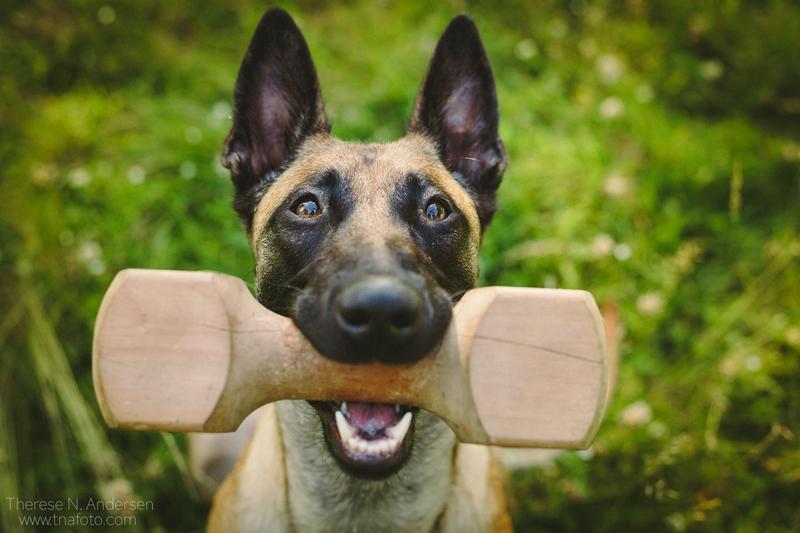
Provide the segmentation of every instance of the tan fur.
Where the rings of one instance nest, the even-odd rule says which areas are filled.
[[[245,532],[266,531],[273,532],[290,531],[283,446],[275,405],[271,404],[262,408],[262,413],[254,434],[241,456],[232,474],[228,476],[216,493],[208,524],[208,532]]]
[[[303,505],[292,505],[290,488],[286,481],[293,476],[287,470],[286,442],[280,428],[276,406],[271,405],[265,408],[254,435],[233,472],[220,487],[215,498],[208,525],[208,533],[236,533],[310,531],[347,531],[339,521],[332,520],[324,524],[308,525],[316,510],[307,502]],[[430,510],[433,531],[452,533],[467,532],[512,532],[510,517],[506,506],[502,468],[489,447],[451,442],[450,456],[453,464],[446,481],[445,501]],[[388,524],[381,528],[383,532],[400,531],[424,531],[407,522],[405,526]]]
[[[455,477],[446,510],[440,523],[440,531],[445,532],[481,532],[488,531],[500,533],[513,531],[505,498],[503,468],[490,447],[468,444],[458,444],[455,454]]]

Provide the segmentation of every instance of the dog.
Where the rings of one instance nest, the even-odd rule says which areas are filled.
[[[351,363],[409,364],[433,352],[442,340],[459,297],[478,283],[478,245],[496,210],[495,195],[506,166],[506,152],[498,134],[498,106],[492,70],[474,22],[463,14],[452,19],[438,42],[403,138],[386,144],[346,142],[331,136],[314,65],[305,40],[290,16],[280,9],[269,9],[259,23],[242,62],[235,87],[232,128],[225,142],[222,163],[229,169],[235,190],[234,207],[246,230],[255,259],[256,298],[266,307],[291,318],[324,357]],[[511,531],[511,524],[503,488],[503,472],[490,447],[458,443],[448,425],[428,412],[407,406],[346,402],[283,401],[263,408],[250,442],[214,497],[208,528],[210,532],[303,531]]]

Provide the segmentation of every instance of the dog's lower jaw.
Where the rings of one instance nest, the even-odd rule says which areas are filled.
[[[394,474],[380,481],[355,478],[346,474],[326,448],[319,421],[314,409],[304,401],[294,402],[288,401],[265,406],[261,411],[254,433],[233,471],[220,486],[214,499],[207,529],[208,533],[232,533],[330,531],[436,531],[442,533],[487,532],[511,532],[511,524],[504,497],[502,469],[493,456],[491,447],[456,442],[452,433],[442,422],[427,413],[418,413],[414,447],[407,463]]]
[[[293,525],[298,531],[432,531],[449,498],[452,485],[455,438],[451,430],[440,420],[427,412],[421,411],[417,415],[413,448],[405,464],[395,473],[383,479],[370,480],[348,475],[331,454],[324,439],[319,418],[314,408],[304,401],[278,402],[277,409],[284,447],[288,499]]]

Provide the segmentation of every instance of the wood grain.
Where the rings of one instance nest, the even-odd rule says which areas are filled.
[[[495,287],[470,290],[456,307],[453,322],[436,352],[411,365],[391,366],[375,363],[355,365],[335,362],[319,354],[289,319],[266,310],[252,297],[242,280],[216,273],[133,269],[120,272],[107,291],[96,321],[93,354],[94,384],[103,415],[111,427],[161,430],[222,432],[235,430],[241,421],[259,406],[282,399],[369,401],[417,406],[437,414],[451,426],[461,441],[504,446],[586,448],[597,430],[605,405],[607,370],[602,320],[592,296],[585,291]]]

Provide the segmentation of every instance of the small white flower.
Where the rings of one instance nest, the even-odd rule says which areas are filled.
[[[100,497],[104,500],[116,500],[134,503],[139,501],[136,497],[132,486],[130,482],[123,478],[116,478],[107,482],[100,486]],[[128,512],[123,508],[122,513]]]
[[[592,243],[592,251],[595,256],[602,257],[609,255],[614,248],[616,243],[612,237],[605,233],[602,233],[597,235]]]
[[[128,169],[127,176],[128,180],[131,184],[138,185],[144,183],[146,176],[146,171],[143,166],[137,165],[133,165]]]
[[[627,194],[630,189],[630,180],[624,175],[614,172],[605,179],[603,187],[606,194],[613,198],[618,198]]]
[[[637,300],[637,306],[641,313],[645,315],[655,315],[663,308],[663,299],[660,293],[654,292],[641,295]]]
[[[617,82],[623,74],[624,66],[618,57],[612,54],[603,54],[597,59],[596,66],[602,82],[607,85],[611,85]]]
[[[624,109],[624,104],[620,98],[612,96],[604,99],[600,105],[600,113],[602,117],[609,119],[615,118],[621,115]]]
[[[77,251],[79,259],[87,263],[93,260],[100,258],[102,254],[102,250],[100,246],[97,242],[90,240],[83,242],[80,246]]]
[[[87,170],[83,167],[79,167],[70,171],[68,175],[68,180],[71,186],[75,188],[81,188],[87,185],[91,180],[91,176]]]
[[[215,103],[212,108],[210,115],[213,120],[221,122],[227,120],[231,118],[231,106],[227,101],[221,100]]]
[[[752,372],[756,372],[762,369],[762,359],[757,355],[750,355],[745,360],[745,366],[748,371]]]
[[[517,57],[521,60],[526,61],[531,59],[538,54],[538,48],[536,44],[531,38],[526,38],[519,41],[516,46],[514,50]]]
[[[624,243],[620,243],[613,249],[613,254],[616,259],[620,261],[626,261],[631,257],[632,253],[630,246]]]
[[[645,400],[640,400],[629,405],[620,413],[620,420],[623,424],[633,426],[648,424],[652,419],[653,414],[650,406]]]
[[[711,81],[715,80],[722,76],[724,72],[724,65],[720,61],[716,60],[709,60],[704,62],[700,66],[700,75],[705,79]]]
[[[88,271],[94,275],[100,275],[104,273],[106,269],[105,263],[102,258],[102,250],[100,246],[97,242],[91,240],[87,240],[80,245],[77,251],[77,255],[79,260],[84,263]]]

